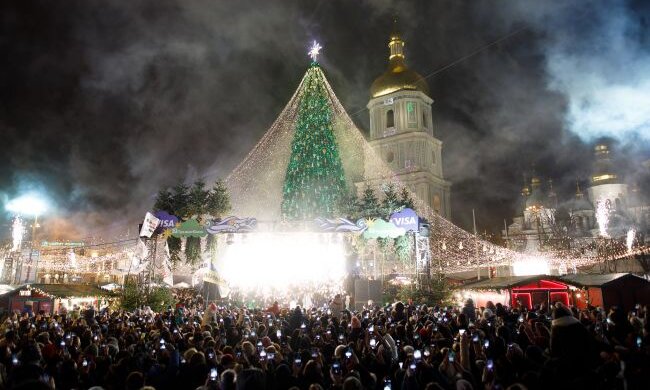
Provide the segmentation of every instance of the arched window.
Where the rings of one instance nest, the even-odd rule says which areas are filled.
[[[386,114],[386,127],[389,128],[393,127],[395,126],[394,121],[394,112],[391,108],[391,110],[388,110]]]
[[[386,159],[387,163],[392,163],[394,160],[394,153],[392,151],[388,151],[386,154]]]
[[[433,204],[434,211],[439,214],[440,213],[441,205],[440,196],[438,195],[434,195]]]
[[[428,127],[427,122],[427,117],[426,112],[423,111],[422,120],[422,125],[425,129],[426,128]]]

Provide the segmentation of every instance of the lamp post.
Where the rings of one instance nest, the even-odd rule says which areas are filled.
[[[19,215],[28,215],[34,217],[31,234],[31,243],[28,264],[28,268],[24,283],[28,283],[30,279],[32,260],[34,253],[34,249],[36,245],[36,229],[39,227],[38,222],[38,216],[43,214],[47,209],[47,203],[42,197],[36,194],[30,193],[14,199],[7,203],[6,209]],[[37,279],[39,255],[36,260],[35,275],[35,279]],[[15,278],[20,284],[20,274]]]

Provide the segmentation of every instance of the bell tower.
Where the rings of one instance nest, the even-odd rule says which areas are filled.
[[[390,51],[387,70],[373,82],[370,91],[371,98],[367,106],[370,113],[370,143],[378,155],[395,173],[401,182],[406,185],[431,207],[443,217],[449,218],[451,213],[450,200],[450,191],[451,183],[444,179],[442,167],[442,142],[435,137],[431,105],[433,101],[429,96],[429,88],[425,79],[406,65],[404,51],[405,43],[397,31],[396,20],[388,44]]]

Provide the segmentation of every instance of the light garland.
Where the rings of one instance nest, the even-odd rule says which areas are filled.
[[[473,270],[479,267],[511,266],[517,262],[531,261],[531,255],[517,252],[491,243],[464,230],[442,217],[426,203],[399,181],[395,174],[376,153],[374,149],[354,124],[339,101],[319,66],[310,68],[299,84],[297,89],[276,120],[244,159],[225,180],[231,196],[234,215],[253,216],[262,222],[282,221],[281,208],[283,196],[283,185],[291,153],[291,142],[294,137],[301,104],[306,95],[310,78],[317,78],[325,90],[324,97],[329,105],[333,132],[345,175],[346,184],[350,189],[355,188],[355,183],[394,183],[397,188],[405,188],[413,200],[417,213],[429,222],[431,266],[445,273],[452,273]],[[575,270],[580,267],[618,259],[647,251],[648,247],[631,248],[629,237],[626,245],[610,238],[591,241],[574,238],[573,242],[576,249],[547,252],[539,256],[552,267]],[[82,269],[90,270],[102,263],[113,272],[129,272],[118,270],[116,263],[124,261],[129,265],[134,256],[133,242],[112,245],[118,248],[110,254],[94,257],[78,256],[76,268],[69,260],[65,252],[42,253],[40,263],[44,270],[66,272],[78,272]],[[600,208],[599,227],[606,232],[608,216],[604,203]],[[199,267],[184,264],[175,264],[176,273],[191,274]],[[92,238],[103,243],[101,238]]]
[[[290,144],[294,134],[298,110],[306,89],[307,73],[301,81],[296,91],[274,123],[245,158],[225,180],[230,191],[235,215],[253,215],[262,220],[275,221],[280,220],[280,205],[282,201],[282,185],[291,150]],[[430,226],[432,266],[437,266],[447,273],[461,272],[483,267],[510,266],[517,262],[530,261],[531,255],[517,252],[488,242],[460,228],[438,214],[424,201],[406,187],[414,202],[418,214],[429,222]],[[315,69],[326,88],[332,111],[335,135],[348,184],[352,188],[357,182],[395,183],[397,187],[405,187],[379,156],[354,124],[337,98],[320,67]],[[604,260],[614,260],[636,253],[624,247],[620,251],[613,243],[597,245],[589,254],[577,250],[549,252],[539,256],[552,268],[561,266],[573,268],[595,264]],[[638,248],[637,253],[646,248]]]

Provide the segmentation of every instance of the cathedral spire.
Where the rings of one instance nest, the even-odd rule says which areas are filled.
[[[579,181],[580,180],[576,179],[576,191],[575,196],[580,199],[584,196],[582,191],[581,190],[580,186]]]
[[[390,36],[389,45],[390,50],[389,61],[397,58],[404,60],[404,42],[401,38],[401,35],[399,31],[397,17],[395,17],[393,21],[393,27]]]

